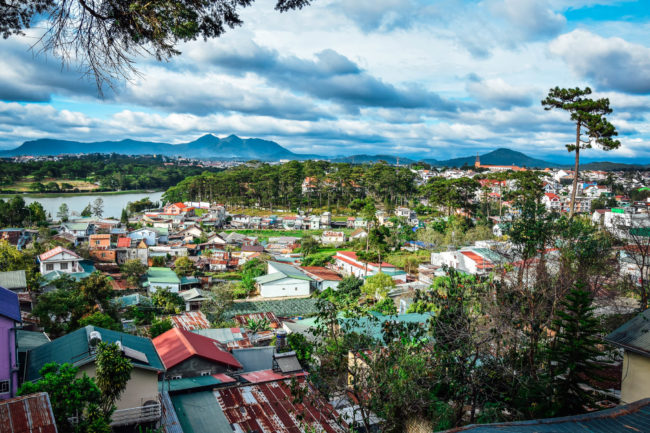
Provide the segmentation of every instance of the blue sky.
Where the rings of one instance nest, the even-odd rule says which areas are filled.
[[[0,40],[0,148],[14,148],[26,140],[48,137],[86,141],[130,138],[178,143],[190,141],[206,133],[271,139],[296,152],[329,155],[377,153],[445,159],[506,147],[540,158],[570,160],[564,147],[572,138],[573,127],[565,113],[543,111],[540,101],[551,87],[590,86],[598,97],[609,97],[614,111],[610,118],[620,132],[621,149],[611,152],[588,150],[585,159],[650,163],[650,4],[645,0],[317,0],[303,10],[280,14],[273,10],[273,2],[260,0],[241,14],[245,24],[214,40],[181,44],[182,54],[163,64],[146,57],[136,62],[140,75],[99,97],[93,83],[79,74],[74,65],[62,68],[58,59],[29,52],[40,30],[30,30],[26,36]]]

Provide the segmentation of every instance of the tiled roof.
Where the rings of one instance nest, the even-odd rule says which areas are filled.
[[[643,355],[650,358],[650,309],[647,309],[615,330],[604,338],[605,340],[613,344]]]
[[[188,359],[193,356],[197,356],[236,368],[242,368],[241,364],[228,352],[221,349],[215,340],[210,338],[177,328],[173,328],[154,339],[153,343],[166,368],[170,368]]]
[[[571,433],[575,432],[588,433],[619,433],[646,432],[650,431],[650,399],[644,399],[630,404],[614,408],[582,415],[515,422],[478,425],[471,425],[446,431],[446,433],[468,432],[475,433]]]
[[[366,263],[357,258],[357,254],[353,251],[338,251],[334,257],[336,259],[338,259],[347,263],[354,266],[363,268],[364,267],[358,263]],[[381,268],[397,268],[393,265],[382,261]],[[379,263],[368,263],[369,266],[376,267],[380,267]]]
[[[46,260],[64,252],[73,256],[77,258],[81,259],[81,257],[72,251],[69,250],[60,246],[58,246],[46,252],[40,255],[39,254],[39,259],[42,261]]]
[[[43,392],[0,401],[0,428],[2,432],[11,433],[56,433],[57,429],[56,424],[48,394]]]

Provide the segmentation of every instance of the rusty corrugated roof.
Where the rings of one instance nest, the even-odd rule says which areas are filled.
[[[0,430],[4,433],[57,433],[57,429],[48,394],[44,392],[40,393],[32,394],[2,401],[0,401]]]

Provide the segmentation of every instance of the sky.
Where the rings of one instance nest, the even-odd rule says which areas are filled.
[[[174,143],[189,142],[209,132],[222,137],[232,134],[273,140],[294,152],[323,155],[382,154],[441,159],[484,153],[504,147],[552,161],[571,161],[565,145],[574,139],[575,129],[567,113],[544,110],[540,103],[551,87],[592,87],[594,97],[609,97],[614,112],[608,118],[618,130],[621,148],[608,152],[593,148],[581,154],[586,162],[593,159],[650,164],[650,1],[639,0],[314,0],[310,7],[281,14],[273,10],[274,1],[260,0],[240,13],[245,25],[228,31],[222,38],[180,44],[181,54],[166,62],[140,57],[136,64],[139,74],[99,96],[95,84],[72,64],[62,65],[60,59],[40,53],[35,44],[43,27],[37,25],[23,36],[0,40],[0,149],[9,149],[36,138],[54,138],[84,141],[135,139]]]

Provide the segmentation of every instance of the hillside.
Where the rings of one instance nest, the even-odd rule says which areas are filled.
[[[480,156],[480,163],[486,165],[515,165],[521,167],[539,168],[552,167],[556,167],[560,165],[553,163],[529,157],[523,153],[505,148],[500,148]],[[465,165],[472,166],[475,164],[476,156],[463,157],[440,161],[434,160],[424,160],[432,165],[447,167],[461,167]]]

